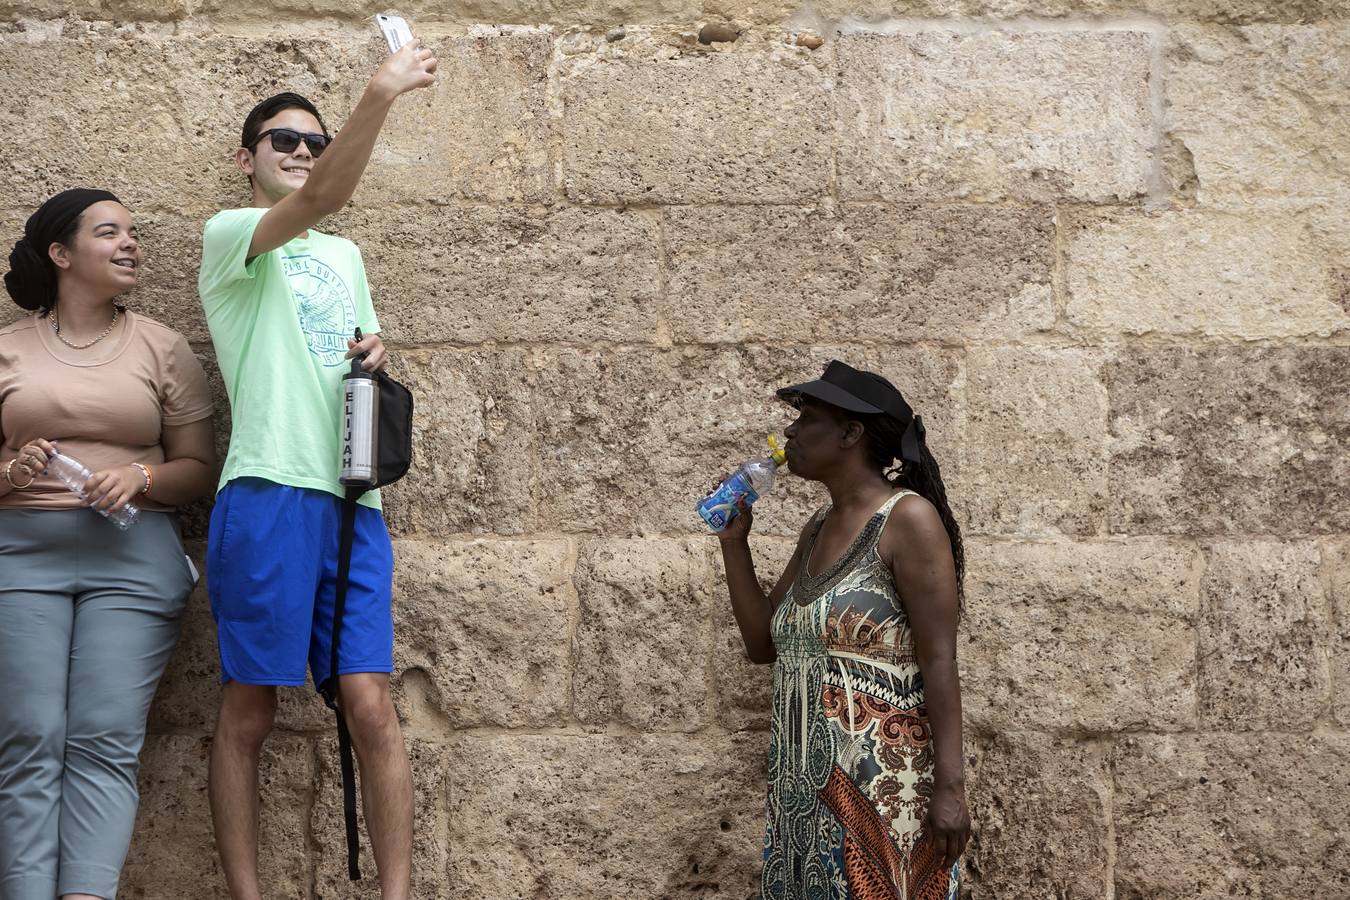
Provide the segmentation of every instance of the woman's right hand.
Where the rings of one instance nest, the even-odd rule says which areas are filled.
[[[35,439],[21,447],[11,469],[11,477],[17,481],[28,481],[44,473],[47,467],[49,459],[56,449],[53,443],[45,439]]]
[[[717,538],[724,542],[746,540],[753,524],[753,514],[751,505],[746,502],[743,496],[736,501],[737,515],[733,517],[722,531],[716,533]],[[715,492],[730,476],[726,475],[710,490],[709,494]]]
[[[753,508],[743,497],[737,500],[737,514],[718,535],[719,539],[723,541],[741,541],[747,539],[753,525]]]

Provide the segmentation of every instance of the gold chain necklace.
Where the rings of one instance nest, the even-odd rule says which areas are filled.
[[[97,343],[110,334],[117,322],[121,308],[114,304],[114,312],[111,322],[103,332],[95,338],[85,344],[75,344],[68,340],[61,334],[56,311],[52,310],[49,321],[56,336],[65,345],[73,349],[80,350],[88,348]]]

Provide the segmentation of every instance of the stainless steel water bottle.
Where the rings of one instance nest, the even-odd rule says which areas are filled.
[[[351,371],[342,377],[343,413],[341,431],[341,483],[348,486],[373,486],[377,478],[378,443],[379,392],[374,374],[364,370],[361,364],[366,355],[362,354],[352,359]],[[363,338],[359,327],[354,334],[358,342]]]

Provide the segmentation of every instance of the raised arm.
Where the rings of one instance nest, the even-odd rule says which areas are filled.
[[[277,202],[261,219],[253,232],[248,254],[251,258],[279,247],[343,208],[353,195],[366,167],[378,136],[393,102],[402,94],[434,83],[438,60],[415,39],[384,61],[368,84],[355,108],[339,133],[315,162],[311,173],[303,185]]]

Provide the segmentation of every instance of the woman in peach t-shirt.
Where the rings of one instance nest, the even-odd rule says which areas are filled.
[[[19,306],[36,312],[0,330],[0,680],[7,698],[0,706],[0,900],[114,898],[137,807],[137,766],[149,706],[178,634],[179,618],[196,578],[182,548],[172,509],[211,493],[215,463],[211,400],[203,371],[181,334],[114,303],[137,283],[141,252],[129,213],[113,194],[80,188],[55,195],[33,214],[11,256],[5,287]],[[53,449],[82,461],[93,472],[79,497],[46,470]],[[142,510],[134,523],[122,531],[96,510],[119,511],[130,501]]]

